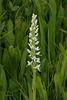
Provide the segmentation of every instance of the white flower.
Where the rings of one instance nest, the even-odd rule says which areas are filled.
[[[31,41],[33,40],[29,39],[30,44],[33,42]]]
[[[32,49],[34,49],[36,48],[32,45],[33,46],[30,45],[31,50]]]
[[[39,63],[40,63],[40,58],[36,58],[36,62]]]
[[[27,67],[28,66],[32,64],[32,60],[30,63],[30,61],[27,61],[28,63]]]
[[[35,28],[37,27],[33,27],[33,30],[37,29]]]
[[[39,28],[37,28],[35,32],[36,33],[37,33]]]
[[[39,47],[36,47],[35,50],[38,51],[40,50]]]
[[[31,46],[28,42],[29,47],[31,47]]]
[[[39,44],[39,41],[38,41],[34,43],[37,44],[35,45]]]
[[[35,36],[37,37],[38,36],[38,32]]]
[[[34,19],[32,19],[31,22],[34,23]]]
[[[28,48],[27,51],[29,54],[30,59],[31,57],[31,62],[28,61],[28,65],[26,66],[32,65],[32,62],[35,66],[36,67],[33,66],[31,67],[35,67],[33,68],[38,69],[40,71],[39,67],[40,69],[40,62],[41,64],[40,59],[41,58],[37,58],[37,55],[40,56],[40,50],[39,52],[40,48],[37,46],[39,43],[37,36],[38,38],[38,28],[39,30],[37,23],[37,18],[36,20],[37,15],[33,14],[32,17],[31,23],[32,23],[30,28],[29,39],[29,43],[28,44],[30,48],[30,51]]]
[[[31,35],[33,34],[29,33],[29,38],[33,36]]]
[[[30,58],[31,56],[31,52],[29,56]]]
[[[29,54],[31,52],[28,48],[27,51]]]
[[[35,27],[38,28],[38,25]]]
[[[35,41],[37,41],[37,38],[35,37],[31,38]]]
[[[35,49],[35,47],[29,43],[28,44],[31,49]]]
[[[35,61],[36,59],[35,55],[34,57],[31,57],[31,59]]]
[[[32,23],[31,27],[35,26],[34,25],[34,23]]]
[[[31,57],[31,59],[38,63],[40,63],[40,58],[36,58],[35,56],[33,57]]]
[[[32,18],[32,19],[36,19],[37,15],[34,15],[33,13]]]
[[[32,31],[32,27],[30,27],[30,31]]]
[[[37,20],[36,19],[35,24],[37,24]]]
[[[36,55],[39,55],[40,53],[41,52],[37,52]]]
[[[41,69],[39,69],[41,64],[40,64],[35,67],[34,68],[39,70]]]

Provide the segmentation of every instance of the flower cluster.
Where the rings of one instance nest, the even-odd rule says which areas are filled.
[[[39,30],[37,23],[37,18],[36,20],[37,15],[33,14],[32,17],[31,23],[32,23],[30,28],[29,39],[29,43],[28,44],[30,49],[27,49],[28,54],[29,52],[29,57],[31,58],[31,62],[29,61],[27,61],[28,63],[27,67],[28,66],[30,65],[34,68],[40,70],[39,67],[40,69],[40,58],[38,57],[40,54],[40,48],[38,46],[39,43],[38,38],[38,28]]]

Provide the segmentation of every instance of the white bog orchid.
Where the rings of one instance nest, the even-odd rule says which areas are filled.
[[[32,67],[33,68],[38,69],[40,71],[39,67],[40,69],[40,65],[41,61],[40,63],[40,58],[37,58],[37,56],[40,56],[40,49],[38,45],[39,43],[37,36],[38,38],[38,28],[39,30],[37,23],[37,18],[36,20],[37,15],[33,14],[32,17],[30,30],[29,37],[29,43],[28,43],[30,50],[28,48],[27,51],[29,54],[30,59],[31,57],[31,62],[27,61],[28,63],[27,67],[28,66],[31,65]]]

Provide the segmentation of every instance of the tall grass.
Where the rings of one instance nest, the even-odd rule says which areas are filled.
[[[30,61],[30,59],[27,52],[28,44],[27,46],[29,39],[28,41],[29,29],[31,24],[31,20],[32,14],[33,13],[37,14],[38,23],[39,27],[39,35],[38,37],[39,41],[39,45],[41,52],[41,58],[40,56],[41,61],[40,72],[38,71],[36,71],[35,87],[36,87],[36,100],[67,100],[67,1],[65,0],[18,0],[0,0],[0,100],[33,100],[33,91],[32,87],[33,77],[33,72],[31,68],[31,66],[27,67],[26,68],[27,62],[28,61]]]
[[[0,0],[0,64],[1,62],[1,30],[2,26],[1,28],[1,23],[2,11],[2,0]]]

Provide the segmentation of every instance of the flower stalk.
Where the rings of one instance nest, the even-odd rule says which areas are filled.
[[[38,28],[39,30],[37,23],[37,18],[36,20],[37,15],[33,14],[32,17],[30,30],[29,37],[29,44],[28,42],[29,49],[27,49],[28,54],[29,52],[29,56],[31,59],[31,61],[27,61],[28,63],[27,67],[28,66],[30,66],[31,65],[33,73],[33,81],[32,85],[33,93],[33,100],[36,100],[36,88],[35,84],[36,76],[36,69],[40,71],[40,58],[37,56],[40,56],[40,49],[38,45],[39,44],[38,37]]]

